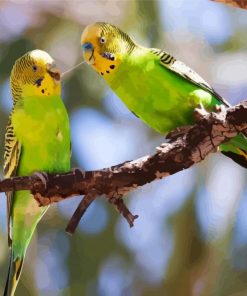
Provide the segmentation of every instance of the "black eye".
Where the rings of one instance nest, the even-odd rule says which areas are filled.
[[[35,73],[38,69],[36,65],[33,65],[32,68],[32,69]]]
[[[102,36],[101,38],[100,36],[100,43],[103,44],[106,42],[106,38]]]

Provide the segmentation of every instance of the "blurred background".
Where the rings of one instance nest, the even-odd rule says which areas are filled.
[[[64,232],[66,224],[80,200],[76,197],[51,207],[40,224],[28,251],[20,284],[16,296],[55,295],[116,296],[237,296],[247,295],[247,172],[229,159],[217,154],[209,156],[202,164],[163,180],[155,182],[138,189],[126,198],[129,208],[140,217],[131,230],[127,224],[103,198],[99,198],[89,209],[81,222],[75,235],[71,237]],[[104,21],[118,25],[142,45],[165,49],[200,73],[222,95],[234,104],[247,96],[247,11],[229,7],[206,0],[118,1],[97,0],[91,1],[38,1],[24,0],[8,1],[0,0],[0,134],[2,157],[5,127],[12,103],[9,82],[10,71],[15,60],[29,50],[37,48],[48,51],[63,71],[81,61],[80,35],[84,27],[91,22]],[[72,166],[89,170],[102,168],[154,152],[156,146],[163,141],[163,137],[151,130],[131,114],[115,95],[109,90],[101,77],[85,64],[65,76],[63,83],[63,98],[70,115],[73,151]],[[6,225],[5,196],[0,194],[0,294],[3,289],[8,267],[8,255]]]

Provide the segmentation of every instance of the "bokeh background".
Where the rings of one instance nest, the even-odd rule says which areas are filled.
[[[126,200],[132,212],[140,216],[131,230],[128,225],[103,198],[99,198],[89,209],[81,222],[75,235],[71,237],[64,232],[65,226],[80,200],[76,198],[52,206],[40,224],[29,249],[16,296],[41,295],[54,296],[58,295],[113,296],[238,296],[247,295],[247,202],[246,171],[230,160],[218,154],[211,155],[201,164],[163,180],[145,186],[130,194]],[[9,75],[14,61],[28,50],[38,48],[48,51],[55,59],[59,67],[64,71],[82,60],[80,44],[80,34],[86,25],[95,21],[105,21],[118,25],[143,45],[166,49],[200,73],[222,95],[234,104],[247,96],[247,11],[204,0],[118,1],[97,0],[91,1],[30,1],[8,1],[0,0],[0,136],[2,157],[5,126],[12,104],[9,83]],[[163,137],[151,130],[131,114],[121,102],[108,88],[102,78],[85,64],[66,75],[63,82],[63,98],[70,115],[73,151],[72,166],[90,170],[109,166],[154,152],[156,146],[163,141]],[[6,231],[5,197],[1,193],[0,207],[0,294],[3,289],[8,267],[8,253]]]

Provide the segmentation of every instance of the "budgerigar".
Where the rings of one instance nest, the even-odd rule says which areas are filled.
[[[198,105],[210,111],[216,105],[230,106],[215,90],[196,73],[191,69],[165,51],[153,48],[148,48],[141,46],[136,43],[125,33],[115,26],[107,23],[98,22],[86,27],[82,34],[81,42],[84,58],[105,80],[112,89],[134,114],[135,114],[148,125],[160,133],[165,134],[178,127],[194,124],[194,119],[193,112]],[[247,169],[247,139],[241,134],[220,147],[220,151]]]
[[[16,61],[13,67],[10,78],[13,101],[13,107],[6,130],[5,141],[4,168],[4,173],[5,177],[29,175],[38,171],[44,171],[48,173],[64,172],[70,170],[70,135],[68,114],[61,98],[60,72],[56,67],[54,61],[49,54],[41,50],[34,50],[27,53]],[[39,207],[29,191],[20,191],[12,193],[7,193],[8,215],[8,227],[9,243],[11,250],[11,258],[8,276],[4,294],[6,296],[13,296],[20,276],[26,251],[36,226],[46,211],[48,207]]]

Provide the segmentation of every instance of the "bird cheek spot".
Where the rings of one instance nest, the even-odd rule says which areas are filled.
[[[37,87],[40,87],[43,80],[43,78],[40,78],[35,81],[35,85],[37,85]]]

